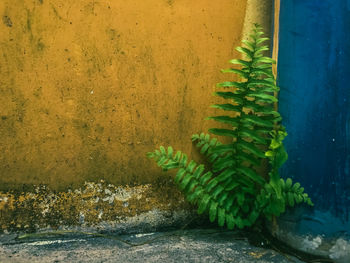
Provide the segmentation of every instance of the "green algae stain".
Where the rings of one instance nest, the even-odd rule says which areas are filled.
[[[2,19],[3,23],[8,27],[12,27],[13,24],[10,18],[11,17],[9,17],[5,15],[4,15]]]
[[[39,51],[43,51],[45,47],[45,44],[40,41],[42,40],[38,40],[37,45],[37,50]]]

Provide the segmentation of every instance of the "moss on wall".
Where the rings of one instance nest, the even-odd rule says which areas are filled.
[[[214,112],[207,106],[214,101],[211,95],[216,83],[228,78],[220,73],[219,69],[227,66],[227,60],[237,55],[234,49],[240,42],[247,0],[223,0],[218,3],[210,0],[194,1],[176,0],[172,1],[160,0],[100,1],[78,0],[2,0],[0,4],[0,151],[0,190],[22,189],[23,185],[45,184],[56,190],[61,190],[82,185],[84,181],[97,181],[102,179],[115,184],[131,184],[152,183],[162,176],[161,172],[145,158],[145,153],[160,145],[171,145],[191,155],[192,147],[189,137],[194,133],[206,130],[213,123],[203,122],[203,118]]]
[[[45,186],[36,186],[33,191],[19,192],[21,191],[0,192],[0,232],[7,232],[20,231],[31,232],[49,228],[53,229],[75,227],[92,227],[96,229],[119,231],[135,229],[139,231],[146,227],[150,230],[181,223],[185,224],[194,210],[184,199],[181,193],[173,188],[172,184],[162,184],[161,186],[147,185],[131,187],[127,186],[117,186],[101,181],[97,183],[86,182],[83,187],[60,192],[53,191]]]

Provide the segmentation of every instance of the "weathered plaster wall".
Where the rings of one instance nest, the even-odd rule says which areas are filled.
[[[233,50],[240,42],[245,15],[246,0],[195,1],[179,0],[168,1],[164,0],[95,1],[89,0],[2,0],[0,4],[0,123],[0,189],[5,190],[19,188],[24,184],[46,184],[55,189],[64,189],[72,185],[78,187],[85,181],[94,181],[102,179],[115,184],[126,183],[147,183],[154,182],[163,175],[144,155],[159,145],[171,145],[190,154],[192,150],[190,136],[194,133],[207,130],[212,123],[202,119],[214,112],[208,106],[215,100],[211,95],[216,83],[228,78],[218,70],[228,66],[227,61],[238,54]]]
[[[77,229],[89,229],[120,232],[153,231],[162,229],[166,227],[181,226],[190,223],[195,211],[184,198],[182,194],[174,188],[173,184],[164,184],[160,187],[149,184],[131,187],[127,186],[116,186],[101,180],[97,182],[87,182],[81,187],[60,192],[55,191],[45,186],[37,186],[33,191],[0,193],[0,234],[4,232],[21,231],[31,232],[44,229]]]
[[[234,49],[250,29],[251,21],[266,25],[271,14],[268,10],[270,1],[230,0],[211,1],[163,0],[94,1],[90,0],[2,0],[0,6],[0,190],[0,231],[17,230],[31,231],[45,227],[58,228],[69,226],[92,226],[102,229],[119,229],[143,226],[151,228],[161,225],[184,224],[192,214],[192,209],[171,181],[171,172],[165,175],[144,155],[160,145],[171,145],[198,159],[198,154],[191,143],[190,136],[194,133],[207,130],[213,123],[203,120],[206,116],[215,115],[214,110],[207,107],[218,100],[211,95],[217,82],[227,80],[228,76],[220,73],[220,69],[228,67],[228,60],[239,55]]]

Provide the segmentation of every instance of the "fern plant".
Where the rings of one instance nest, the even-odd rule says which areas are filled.
[[[156,151],[147,153],[148,157],[154,159],[163,170],[178,169],[175,179],[176,183],[186,196],[187,200],[198,205],[198,214],[208,212],[210,221],[217,221],[219,226],[226,226],[230,229],[236,227],[241,228],[252,225],[260,218],[264,217],[270,220],[284,212],[287,206],[293,206],[302,202],[313,205],[309,197],[299,183],[294,184],[290,178],[286,180],[280,178],[278,170],[288,157],[282,142],[287,133],[281,123],[281,115],[273,109],[277,99],[273,94],[278,91],[272,71],[273,60],[262,53],[269,49],[263,43],[269,39],[263,36],[262,28],[256,23],[249,40],[243,40],[244,46],[235,49],[244,55],[244,59],[233,59],[229,62],[239,67],[222,70],[226,73],[232,73],[240,75],[241,81],[228,81],[216,85],[223,90],[215,92],[215,95],[226,99],[228,103],[211,105],[212,107],[225,111],[226,115],[208,117],[207,119],[227,124],[227,128],[215,128],[209,129],[209,134],[230,137],[230,143],[222,143],[208,134],[193,134],[192,139],[200,150],[207,158],[209,166],[207,167],[192,160],[188,161],[188,156],[180,151],[175,152],[171,146],[166,149],[162,146]],[[268,159],[269,167],[268,179],[257,174],[257,169],[261,164],[263,159]]]

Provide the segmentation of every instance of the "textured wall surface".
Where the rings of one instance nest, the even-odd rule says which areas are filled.
[[[93,227],[104,230],[122,231],[135,227],[141,230],[152,230],[160,227],[186,223],[193,214],[193,210],[172,183],[171,174],[163,174],[153,161],[146,159],[146,153],[161,145],[171,145],[198,160],[198,154],[190,139],[191,135],[212,128],[214,123],[202,120],[216,112],[208,107],[219,100],[211,95],[217,83],[229,79],[229,75],[220,73],[220,69],[229,67],[227,61],[240,55],[234,49],[248,33],[253,22],[257,22],[265,26],[265,32],[269,35],[270,1],[242,0],[196,0],[192,1],[182,0],[106,0],[102,1],[82,0],[1,0],[0,8],[0,192],[0,231],[32,231],[44,228],[63,228],[72,226]]]
[[[163,175],[153,163],[145,158],[145,154],[160,145],[171,145],[189,154],[192,150],[190,135],[205,130],[213,124],[202,119],[215,112],[207,106],[217,100],[211,96],[217,82],[227,79],[219,70],[228,66],[227,61],[238,54],[233,50],[240,42],[245,15],[246,0],[201,1],[165,0],[94,1],[90,0],[2,0],[0,4],[1,23],[0,28],[0,189],[4,190],[17,188],[25,184],[46,184],[55,189],[64,189],[68,186],[79,186],[85,181],[95,181],[104,179],[115,184],[126,183],[147,183],[155,181]]]
[[[350,92],[349,85],[350,77],[349,54],[350,29],[350,1],[345,0],[339,1],[326,0],[321,2],[316,0],[304,1],[295,0],[291,1],[281,1],[279,58],[278,71],[280,91],[279,109],[284,118],[283,122],[289,134],[286,138],[285,143],[289,158],[281,170],[282,176],[289,177],[305,186],[305,191],[309,194],[315,205],[312,209],[296,209],[280,218],[279,225],[279,238],[297,248],[313,253],[325,254],[338,262],[350,262],[350,109]]]

